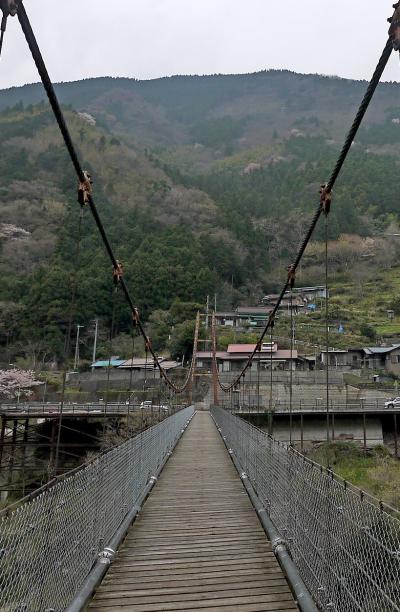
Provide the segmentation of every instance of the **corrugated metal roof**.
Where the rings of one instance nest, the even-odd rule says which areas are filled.
[[[109,367],[109,365],[112,367],[117,367],[124,363],[124,360],[118,359],[108,359],[104,360],[100,360],[93,363],[92,363],[91,367],[97,368],[104,367]]]
[[[363,349],[364,351],[367,355],[378,354],[386,354],[391,352],[396,349],[400,348],[400,344],[396,344],[389,347],[367,347]]]

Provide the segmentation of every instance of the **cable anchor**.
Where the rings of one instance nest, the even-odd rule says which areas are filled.
[[[78,202],[82,208],[88,204],[90,196],[92,195],[92,188],[93,182],[91,176],[88,171],[83,171],[84,181],[79,180],[78,185]]]
[[[319,191],[320,195],[320,202],[321,208],[324,213],[326,216],[329,214],[332,200],[332,195],[331,191],[328,191],[328,187],[326,184],[322,184]]]
[[[398,2],[392,6],[395,10],[395,11],[392,17],[388,18],[388,22],[391,24],[389,30],[389,37],[392,41],[394,50],[396,51],[400,51],[400,2]]]

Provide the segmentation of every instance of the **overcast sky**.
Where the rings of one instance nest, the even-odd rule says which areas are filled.
[[[392,12],[391,1],[378,0],[249,0],[83,0],[25,0],[25,5],[53,81],[68,81],[103,75],[135,77],[145,79],[174,74],[242,73],[272,68],[283,68],[306,73],[319,73],[359,79],[369,78],[386,41],[388,26],[386,19]],[[17,19],[9,19],[0,67],[0,88],[38,81],[36,72],[22,36]],[[400,80],[400,62],[397,53],[392,58],[383,80]]]

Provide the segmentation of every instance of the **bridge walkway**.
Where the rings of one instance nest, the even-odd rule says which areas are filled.
[[[135,612],[155,612],[200,610],[209,612],[225,611],[282,611],[298,609],[287,583],[245,490],[209,413],[197,412],[169,461],[146,503],[140,516],[129,532],[116,558],[89,607],[90,612],[118,612],[124,610]]]

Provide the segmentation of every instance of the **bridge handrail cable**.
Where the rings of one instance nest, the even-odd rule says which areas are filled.
[[[73,599],[96,562],[102,555],[127,516],[135,510],[139,499],[149,482],[156,477],[194,413],[193,407],[186,407],[170,417],[130,439],[96,459],[88,465],[48,485],[25,503],[6,509],[0,513],[1,546],[0,559],[2,582],[0,592],[0,609],[57,610],[65,609]]]
[[[332,472],[308,459],[293,448],[272,438],[268,433],[259,429],[237,416],[220,407],[212,407],[212,414],[227,443],[243,469],[242,477],[248,478],[285,544],[304,582],[321,610],[345,610],[349,612],[372,612],[383,609],[387,612],[398,612],[400,608],[400,512],[351,485]]]

